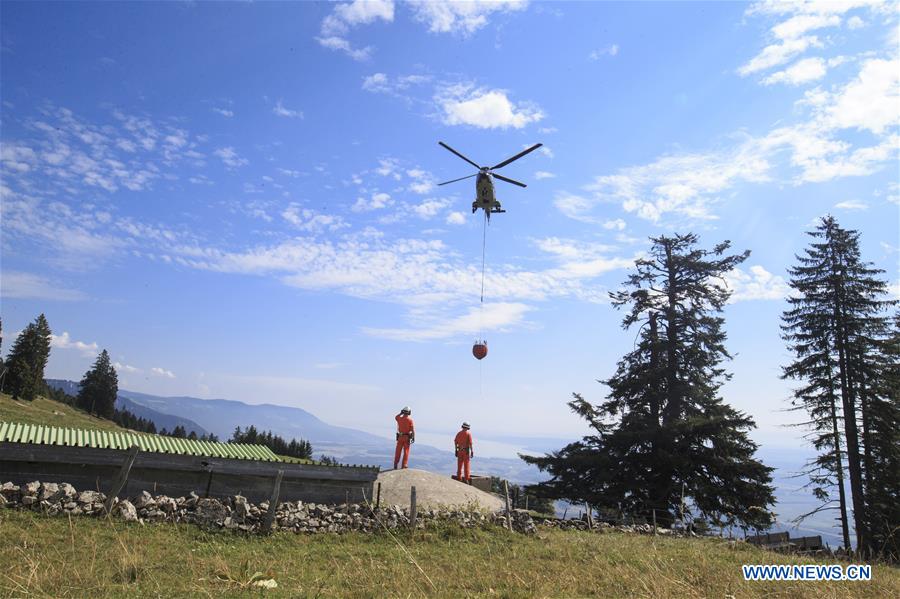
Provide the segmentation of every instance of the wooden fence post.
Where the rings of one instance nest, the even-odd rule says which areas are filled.
[[[376,509],[380,509],[381,486],[381,485],[380,481],[377,484],[377,490],[376,501],[375,505]]]
[[[105,503],[105,509],[108,514],[111,510],[115,499],[122,490],[125,485],[139,449],[138,445],[132,445],[129,449],[120,470],[113,483]]]
[[[588,528],[589,530],[593,530],[593,523],[591,509],[590,505],[586,502],[585,507],[587,519]]]
[[[410,524],[411,528],[415,529],[416,525],[417,517],[417,494],[416,487],[412,485],[410,493]]]
[[[262,526],[262,532],[267,533],[271,530],[272,525],[275,519],[277,507],[280,496],[280,487],[284,472],[283,470],[279,469],[276,475],[275,482],[267,513]]]
[[[506,522],[508,530],[512,531],[511,513],[510,504],[509,492],[508,487],[508,481],[504,480],[505,505],[506,509]]]
[[[657,533],[657,523],[656,510],[654,507],[653,512],[653,532],[655,536]]]

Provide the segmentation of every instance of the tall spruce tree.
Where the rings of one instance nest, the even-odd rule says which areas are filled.
[[[27,325],[17,338],[7,359],[6,365],[9,369],[4,382],[6,390],[16,399],[33,400],[39,392],[43,381],[44,371],[50,355],[51,337],[51,331],[45,317],[42,313],[36,318],[34,322]]]
[[[116,370],[111,363],[108,352],[104,349],[98,357],[91,369],[87,371],[81,381],[77,401],[77,407],[104,418],[112,419],[115,412],[115,403],[118,391],[118,382]]]
[[[793,406],[806,410],[809,416],[810,438],[819,454],[811,464],[808,472],[817,496],[827,504],[830,500],[829,488],[837,487],[842,530],[845,546],[850,547],[848,516],[850,506],[858,550],[870,555],[874,548],[869,532],[869,522],[874,513],[869,513],[867,493],[880,487],[873,449],[881,441],[873,428],[876,410],[881,418],[888,416],[879,396],[886,354],[883,350],[887,327],[885,311],[893,302],[886,300],[887,283],[877,277],[884,272],[861,260],[858,232],[841,228],[833,217],[826,215],[809,235],[814,239],[802,256],[796,256],[797,265],[789,270],[791,286],[797,293],[788,299],[790,307],[783,315],[783,335],[797,359],[783,369],[783,377],[803,381],[803,385],[794,391]],[[851,493],[847,502],[844,486],[845,467],[842,446],[846,457],[846,471]]]
[[[730,356],[724,345],[723,317],[718,316],[731,294],[722,282],[726,274],[746,259],[750,252],[728,256],[729,242],[720,243],[711,251],[697,248],[697,236],[690,234],[655,238],[648,258],[636,261],[636,272],[627,279],[623,290],[610,294],[616,308],[627,307],[623,328],[639,327],[635,349],[624,356],[612,378],[604,382],[611,388],[606,402],[594,407],[577,394],[568,406],[587,420],[596,433],[544,457],[520,457],[552,475],[550,480],[528,488],[540,496],[589,502],[600,507],[618,508],[649,517],[655,509],[658,518],[671,523],[681,512],[684,498],[703,516],[719,523],[766,529],[773,521],[768,506],[774,502],[770,468],[753,458],[757,447],[746,434],[754,425],[752,419],[725,404],[719,394],[720,387],[730,376],[720,365]]]
[[[900,314],[896,314],[892,320],[892,332],[881,344],[882,360],[867,410],[869,429],[866,439],[866,501],[871,542],[873,553],[900,562]]]

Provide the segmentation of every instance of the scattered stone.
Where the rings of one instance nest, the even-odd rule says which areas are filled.
[[[148,491],[143,491],[140,496],[136,499],[134,503],[134,507],[138,509],[146,509],[156,507],[157,504],[152,495]]]
[[[130,522],[138,521],[138,515],[135,507],[129,500],[121,500],[113,509],[113,515],[120,515],[125,521]]]
[[[0,484],[0,496],[3,496],[7,501],[14,502],[19,500],[20,494],[20,487],[10,482]]]
[[[77,497],[78,503],[85,504],[90,504],[98,502],[102,503],[105,499],[105,496],[101,493],[94,491],[87,490],[81,492]]]
[[[56,495],[59,490],[59,485],[55,483],[43,483],[40,485],[39,498],[40,500],[44,501],[48,500]]]

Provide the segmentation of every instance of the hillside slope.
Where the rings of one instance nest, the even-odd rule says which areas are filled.
[[[90,415],[84,412],[61,403],[40,397],[31,402],[25,401],[13,400],[11,396],[6,394],[0,394],[0,420],[33,424],[39,424],[75,428],[98,429],[110,431],[120,431],[125,430],[112,421]]]
[[[544,530],[531,537],[499,529],[470,530],[452,526],[413,532],[399,530],[395,538],[385,534],[301,535],[281,531],[267,537],[245,537],[227,532],[204,532],[191,525],[140,525],[90,518],[54,518],[27,511],[0,510],[0,562],[5,566],[0,581],[0,596],[111,597],[265,596],[270,597],[674,597],[786,597],[807,599],[900,596],[900,570],[875,565],[869,582],[744,582],[741,564],[830,564],[836,561],[778,554],[721,539],[694,539]],[[275,581],[278,587],[265,591],[250,586],[255,571]]]

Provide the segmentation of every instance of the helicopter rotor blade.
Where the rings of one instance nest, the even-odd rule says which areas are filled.
[[[439,140],[438,144],[446,149],[464,160],[476,168],[480,170],[482,168],[477,164],[462,154],[443,142]]]
[[[518,181],[503,176],[495,173],[491,173],[493,177],[494,177],[503,181],[517,185],[524,188],[528,186],[527,185]]]
[[[471,175],[444,182],[437,184],[437,186],[442,186],[451,183],[474,177],[478,175],[478,173],[476,173]]]
[[[498,169],[503,167],[537,149],[543,145],[542,143],[538,143],[531,147],[508,159],[492,167],[491,166],[491,170]]]

